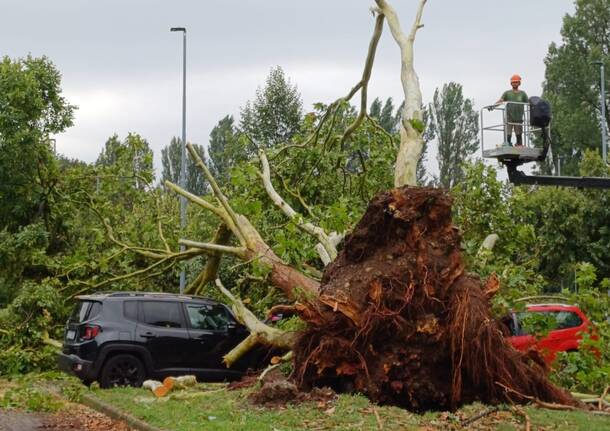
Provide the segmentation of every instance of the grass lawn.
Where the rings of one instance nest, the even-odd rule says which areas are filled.
[[[180,431],[201,430],[262,430],[277,431],[300,430],[385,430],[481,429],[518,430],[524,429],[524,419],[508,406],[502,406],[500,410],[464,427],[459,423],[490,408],[479,403],[467,406],[454,413],[440,412],[417,415],[395,407],[375,407],[365,397],[357,395],[340,395],[337,399],[327,403],[310,402],[273,408],[265,408],[252,405],[247,397],[253,389],[226,390],[223,384],[202,384],[197,387],[197,393],[187,392],[194,398],[156,400],[145,390],[129,388],[120,388],[109,390],[93,390],[97,397],[151,424],[163,429]],[[610,430],[610,417],[593,415],[585,412],[565,412],[526,407],[525,411],[531,420],[532,429],[606,431]]]
[[[175,431],[206,430],[249,430],[261,431],[316,430],[436,430],[524,430],[525,418],[509,406],[499,406],[498,410],[465,426],[460,425],[464,421],[492,408],[478,403],[464,407],[456,412],[436,412],[419,415],[394,407],[381,407],[372,405],[365,397],[358,395],[341,395],[326,401],[314,401],[269,408],[253,405],[248,398],[255,388],[227,390],[225,384],[200,384],[188,390],[172,392],[169,397],[156,400],[148,389],[118,388],[110,390],[88,389],[71,377],[54,374],[45,376],[30,375],[10,380],[0,380],[0,408],[12,408],[28,410],[46,409],[57,401],[33,389],[51,383],[63,388],[63,394],[73,400],[78,399],[78,394],[86,392],[158,428]],[[566,430],[610,431],[610,416],[602,416],[581,412],[555,411],[524,406],[533,430]]]

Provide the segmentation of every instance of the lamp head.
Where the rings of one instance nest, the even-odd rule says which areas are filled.
[[[174,27],[170,28],[171,33],[172,32],[176,32],[180,31],[186,33],[186,28],[184,27]]]

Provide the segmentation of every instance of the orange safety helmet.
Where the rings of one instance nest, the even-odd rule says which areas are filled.
[[[516,82],[521,82],[521,76],[517,74],[516,74],[512,76],[510,80],[511,83]]]

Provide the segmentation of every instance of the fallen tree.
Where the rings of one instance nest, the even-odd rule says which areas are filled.
[[[489,299],[499,289],[495,277],[486,283],[466,273],[460,252],[460,234],[451,221],[451,200],[443,190],[415,187],[416,165],[421,155],[423,127],[419,83],[413,65],[413,46],[427,0],[420,0],[413,26],[408,36],[402,32],[396,13],[385,0],[376,0],[375,26],[361,79],[347,95],[330,104],[311,137],[300,143],[287,145],[275,154],[318,144],[323,124],[334,121],[338,107],[360,92],[361,101],[359,114],[337,139],[329,132],[322,140],[321,148],[347,145],[352,134],[366,121],[372,121],[366,113],[367,91],[377,44],[386,20],[401,51],[401,73],[405,102],[400,129],[401,142],[395,164],[394,189],[379,194],[372,199],[366,212],[352,233],[347,235],[341,252],[336,249],[344,234],[327,231],[295,210],[273,186],[270,163],[264,151],[259,150],[260,176],[268,197],[300,231],[315,238],[320,259],[326,266],[321,282],[290,266],[273,251],[247,217],[234,209],[194,147],[188,146],[189,154],[205,175],[213,191],[213,199],[196,196],[168,181],[166,187],[213,214],[222,223],[213,241],[208,242],[180,239],[186,250],[180,254],[165,250],[136,250],[150,258],[165,261],[203,254],[209,255],[206,267],[188,288],[195,292],[216,278],[221,256],[228,255],[247,263],[255,262],[269,269],[267,280],[295,304],[288,306],[308,324],[304,331],[287,333],[260,323],[239,298],[217,283],[230,302],[238,319],[251,330],[251,335],[224,357],[229,366],[255,345],[261,343],[293,351],[294,379],[301,388],[329,385],[341,391],[360,391],[379,403],[394,404],[414,410],[453,409],[466,402],[526,402],[532,398],[559,404],[575,404],[571,397],[548,382],[543,362],[537,356],[518,353],[508,343],[490,313]],[[317,161],[309,171],[316,172]],[[358,155],[364,167],[364,156]]]
[[[552,385],[547,378],[544,363],[540,357],[516,352],[504,337],[499,324],[491,317],[489,299],[499,289],[495,277],[485,284],[475,276],[466,274],[460,251],[460,233],[451,221],[451,200],[444,190],[403,186],[375,196],[336,260],[326,268],[318,299],[305,305],[301,315],[309,327],[300,334],[294,348],[294,377],[300,386],[306,388],[329,385],[340,390],[348,389],[364,393],[376,402],[394,404],[414,410],[455,409],[464,403],[477,400],[489,403],[529,401],[521,394],[548,402],[575,404],[570,395]]]

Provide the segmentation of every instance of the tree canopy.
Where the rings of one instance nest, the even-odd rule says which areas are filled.
[[[72,125],[75,106],[69,104],[61,94],[61,75],[48,58],[44,57],[36,58],[29,56],[23,59],[13,60],[5,56],[0,63],[0,225],[13,230],[43,218],[48,224],[49,206],[57,179],[57,165],[53,154],[54,148],[52,136],[63,131]]]
[[[285,143],[297,132],[302,115],[302,103],[300,94],[296,86],[291,84],[290,80],[286,78],[283,68],[277,66],[270,71],[263,88],[258,88],[254,101],[248,101],[241,111],[240,129],[256,141],[258,145],[268,148]]]
[[[565,16],[561,30],[562,41],[559,45],[552,43],[549,47],[545,61],[546,67],[544,87],[544,97],[548,98],[553,107],[554,117],[551,128],[554,154],[565,159],[561,169],[567,174],[577,174],[578,164],[587,149],[600,149],[600,68],[593,61],[603,61],[606,69],[606,83],[610,67],[610,33],[609,29],[610,15],[610,0],[575,0],[575,14]],[[606,109],[606,125],[610,124],[610,112]],[[610,92],[607,91],[605,103],[607,107],[610,100]]]
[[[478,115],[473,108],[473,101],[464,97],[461,84],[453,82],[443,85],[442,90],[436,89],[433,97],[433,101],[429,106],[428,110],[430,117],[430,133],[435,136],[438,142],[438,151],[437,158],[439,169],[438,183],[445,188],[451,188],[463,178],[463,164],[479,147],[478,132],[479,134]]]
[[[161,153],[162,170],[161,179],[162,182],[166,180],[179,184],[181,164],[181,156],[182,146],[180,138],[173,137],[169,144],[162,148]],[[204,194],[208,189],[208,185],[207,181],[199,169],[195,165],[191,159],[187,156],[186,165],[186,189],[192,193],[199,195]],[[205,154],[203,145],[193,144],[200,154]]]

